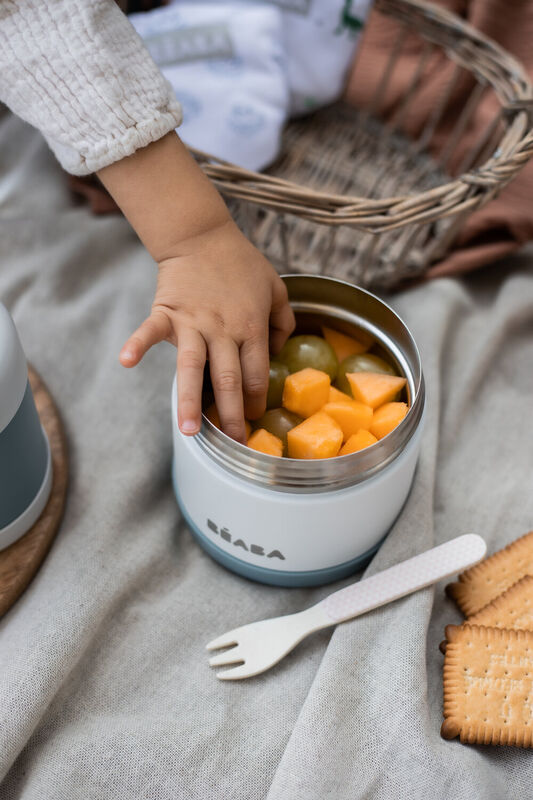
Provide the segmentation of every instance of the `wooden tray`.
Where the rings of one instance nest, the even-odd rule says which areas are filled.
[[[58,411],[47,388],[35,370],[29,366],[29,377],[38,413],[49,440],[51,450],[53,469],[53,484],[48,502],[38,520],[23,537],[4,550],[0,551],[0,617],[4,615],[25,590],[35,575],[47,554],[59,528],[65,504],[68,479],[68,459],[66,439]]]

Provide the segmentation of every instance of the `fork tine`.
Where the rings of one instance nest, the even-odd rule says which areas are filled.
[[[218,654],[209,659],[209,665],[213,667],[216,666],[222,666],[228,664],[235,664],[244,660],[238,646]]]
[[[207,650],[212,650],[221,648],[226,647],[237,644],[236,631],[232,630],[214,639],[207,644],[206,647]]]
[[[250,672],[249,667],[248,669],[245,663],[236,667],[216,673],[216,677],[221,680],[236,680],[246,678],[252,675],[257,673]]]

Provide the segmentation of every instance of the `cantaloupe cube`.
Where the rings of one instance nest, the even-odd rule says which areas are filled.
[[[349,404],[353,402],[353,398],[333,386],[330,386],[329,394],[328,398],[328,402],[343,402]]]
[[[351,436],[346,442],[340,450],[339,455],[345,455],[356,452],[369,446],[376,443],[378,440],[373,434],[366,430],[360,429],[357,433]]]
[[[322,332],[325,339],[334,350],[339,362],[343,361],[348,356],[366,352],[368,348],[366,345],[354,338],[346,335],[328,327],[322,326]]]
[[[398,392],[405,386],[406,382],[405,378],[378,373],[368,372],[355,372],[346,375],[351,387],[354,399],[366,404],[375,409],[382,405],[395,399]]]
[[[402,402],[390,402],[383,405],[375,411],[370,430],[378,439],[382,439],[388,434],[403,420],[407,413],[407,404]]]
[[[275,456],[281,457],[283,453],[283,443],[280,439],[264,429],[258,429],[250,436],[247,443],[250,448],[263,453]]]
[[[208,419],[219,429],[221,429],[221,424],[218,411],[214,402],[204,412]],[[246,440],[250,435],[252,430],[252,426],[248,420],[245,420],[245,424]]]
[[[347,404],[343,401],[337,402],[329,402],[323,407],[322,411],[326,413],[334,419],[339,425],[343,432],[343,439],[345,441],[361,429],[369,429],[372,422],[373,414],[373,409],[365,404],[353,400]]]
[[[288,410],[302,417],[307,418],[319,411],[329,400],[330,378],[327,373],[311,368],[306,368],[288,376],[285,381],[283,393],[283,406]]]
[[[318,412],[287,432],[288,454],[290,458],[311,459],[329,458],[337,455],[342,443],[343,435],[340,426],[327,414],[323,412]]]

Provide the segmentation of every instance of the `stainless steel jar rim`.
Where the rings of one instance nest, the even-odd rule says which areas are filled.
[[[283,277],[287,285],[292,307],[297,313],[318,315],[330,320],[340,320],[366,330],[392,354],[407,379],[409,402],[409,410],[403,421],[389,434],[377,443],[353,454],[327,459],[302,460],[276,457],[260,453],[234,441],[211,423],[204,414],[201,430],[194,440],[212,461],[231,473],[245,480],[277,491],[314,493],[338,490],[367,480],[384,469],[401,454],[419,427],[425,405],[425,386],[417,347],[406,325],[388,305],[369,292],[344,281],[313,275],[290,275]],[[357,306],[365,303],[381,313],[381,324],[357,311]],[[333,304],[333,299],[337,294],[344,303],[337,305]],[[383,316],[389,323],[389,331],[383,330]],[[347,294],[351,297],[351,307],[346,308]]]

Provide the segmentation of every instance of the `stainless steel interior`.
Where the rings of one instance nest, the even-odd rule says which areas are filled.
[[[392,309],[374,295],[349,283],[326,277],[311,275],[290,275],[284,277],[300,331],[311,333],[319,329],[320,323],[333,323],[337,329],[348,334],[363,331],[374,339],[374,351],[384,350],[407,381],[407,400],[410,410],[398,427],[382,440],[369,448],[349,455],[326,459],[306,460],[279,458],[256,452],[236,442],[215,427],[204,415],[202,428],[194,441],[214,463],[236,476],[276,491],[317,493],[342,489],[362,482],[377,474],[396,458],[408,444],[420,425],[425,403],[424,381],[418,349],[407,327]]]

